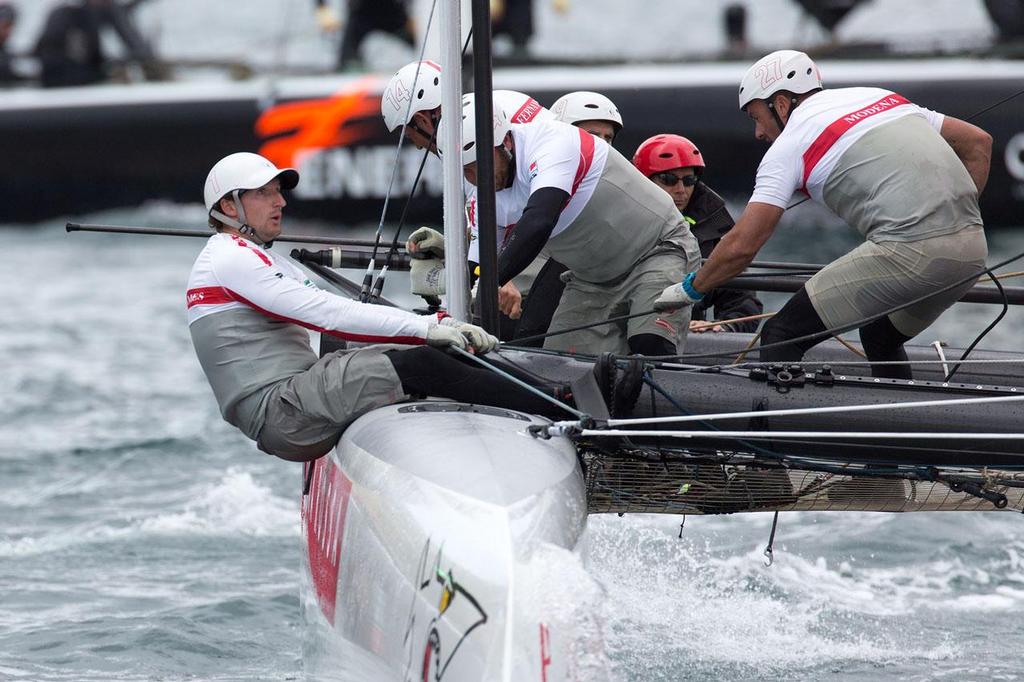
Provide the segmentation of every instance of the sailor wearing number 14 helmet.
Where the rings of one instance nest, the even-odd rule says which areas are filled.
[[[973,284],[984,268],[987,250],[978,198],[988,179],[992,139],[985,131],[967,122],[920,107],[895,92],[875,87],[824,89],[817,65],[804,52],[781,50],[767,55],[749,68],[739,87],[739,107],[753,119],[756,137],[771,144],[758,169],[754,191],[742,216],[699,271],[666,290],[655,305],[662,310],[688,305],[743,271],[773,232],[795,192],[823,204],[867,238],[864,244],[820,270],[763,328],[761,344],[780,344],[761,352],[761,361],[796,361],[822,338],[787,344],[783,342],[881,317],[860,327],[860,336],[869,361],[906,361],[903,344],[926,328]],[[911,378],[908,365],[874,365],[875,377]],[[931,294],[936,295],[893,312],[897,307]]]

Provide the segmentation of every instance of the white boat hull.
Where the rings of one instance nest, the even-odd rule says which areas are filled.
[[[303,497],[303,528],[306,541],[307,577],[303,598],[308,632],[304,661],[307,677],[338,680],[553,681],[573,678],[572,648],[580,646],[578,633],[566,632],[574,605],[557,593],[565,580],[545,580],[546,562],[552,553],[566,555],[577,546],[585,527],[587,510],[584,484],[574,448],[567,440],[537,440],[525,432],[538,418],[502,410],[429,402],[385,407],[362,417],[349,428],[333,453],[317,462],[308,496]]]

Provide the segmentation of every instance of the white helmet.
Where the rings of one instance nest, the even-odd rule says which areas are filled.
[[[575,124],[581,121],[594,120],[610,122],[616,126],[616,132],[622,129],[623,123],[621,115],[612,101],[600,93],[585,91],[575,91],[562,96],[552,105],[551,110],[557,120],[570,124]]]
[[[234,227],[239,227],[244,224],[245,219],[239,196],[241,191],[260,188],[276,178],[280,178],[282,189],[293,189],[299,181],[299,173],[293,168],[279,169],[267,159],[257,154],[246,152],[237,152],[224,157],[213,166],[207,177],[204,188],[204,199],[209,216]],[[220,199],[232,194],[240,212],[241,224],[225,215],[216,208]]]
[[[786,90],[795,94],[801,94],[823,88],[819,69],[807,54],[792,50],[780,50],[771,53],[757,61],[744,75],[739,88],[739,106],[742,111],[753,99],[769,100],[777,91]]]
[[[463,96],[462,107],[462,161],[463,167],[477,160],[476,130],[475,93],[468,93]],[[507,114],[497,101],[492,101],[493,127],[493,143],[495,147],[501,146],[506,135],[511,129],[512,124],[509,122]],[[442,144],[443,144],[445,125],[450,121],[450,117],[442,117],[438,137],[438,154],[443,156]]]
[[[427,60],[419,62],[413,62],[401,68],[389,81],[383,92],[381,100],[381,112],[387,128],[392,132],[411,121],[414,114],[420,111],[430,111],[441,105],[441,68],[437,63]]]

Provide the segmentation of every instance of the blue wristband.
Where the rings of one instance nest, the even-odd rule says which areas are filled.
[[[705,295],[697,291],[693,286],[693,281],[697,272],[689,272],[683,280],[681,284],[681,288],[693,301],[701,301]]]

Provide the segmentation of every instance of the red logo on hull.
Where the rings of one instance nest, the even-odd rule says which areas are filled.
[[[348,505],[352,483],[328,456],[306,466],[316,466],[309,494],[303,498],[302,514],[308,552],[309,568],[317,599],[321,609],[330,624],[334,626],[337,588],[341,551]]]

